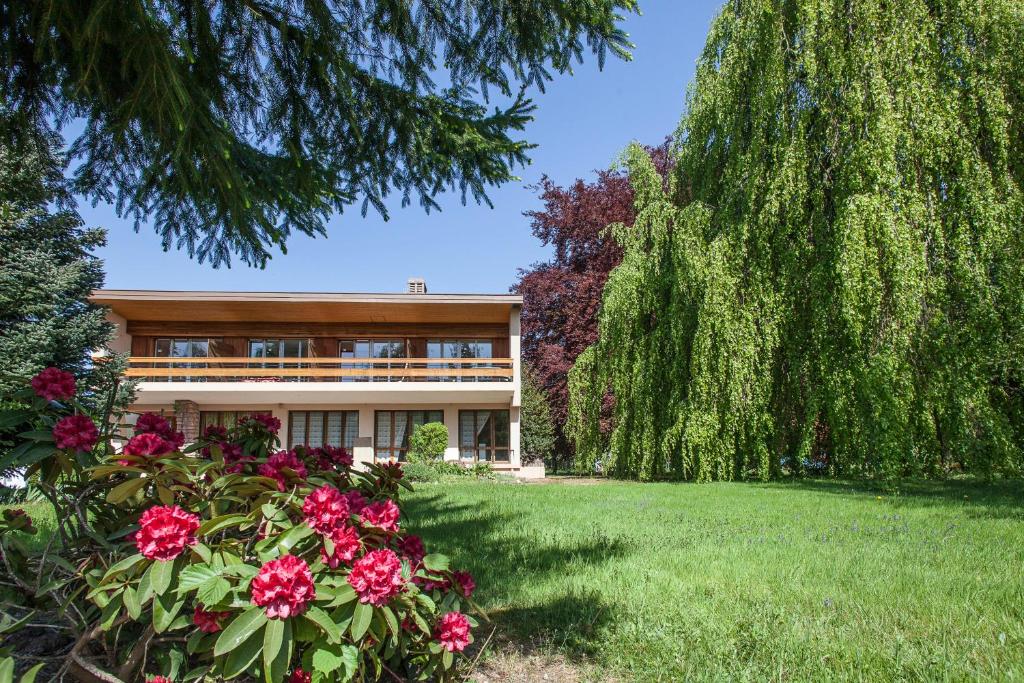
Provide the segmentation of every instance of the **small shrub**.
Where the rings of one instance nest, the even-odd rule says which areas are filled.
[[[449,440],[449,435],[447,427],[443,423],[433,422],[422,425],[414,430],[410,438],[408,458],[410,463],[438,461],[442,459]]]
[[[480,478],[494,478],[494,471],[492,465],[488,462],[478,462],[466,469],[467,474]]]
[[[411,482],[437,482],[442,476],[431,463],[415,462],[408,462],[403,465],[403,471],[406,479]]]
[[[431,465],[437,474],[443,476],[467,476],[467,470],[460,463],[452,461],[437,461],[431,464]]]

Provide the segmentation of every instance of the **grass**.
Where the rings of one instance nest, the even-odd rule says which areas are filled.
[[[595,678],[610,676],[643,681],[690,680],[1019,680],[1024,677],[1024,491],[1020,482],[991,485],[960,483],[908,485],[895,496],[852,482],[815,481],[789,484],[640,484],[624,483],[520,485],[470,483],[423,485],[406,500],[414,531],[476,575],[479,600],[507,635],[523,645],[569,657]]]

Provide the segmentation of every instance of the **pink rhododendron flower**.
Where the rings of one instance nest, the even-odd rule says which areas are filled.
[[[194,624],[204,633],[215,633],[222,629],[220,622],[228,617],[232,613],[225,611],[208,611],[200,605],[195,608],[193,619]]]
[[[390,532],[394,532],[398,530],[398,524],[400,513],[398,506],[390,499],[373,502],[367,505],[360,513],[360,518],[366,525],[381,529]]]
[[[305,466],[293,451],[279,451],[269,456],[267,463],[259,464],[258,471],[259,475],[274,479],[277,483],[279,491],[285,491],[287,478],[284,468],[291,469],[299,479],[307,478],[307,470]]]
[[[434,634],[435,640],[450,652],[461,652],[470,644],[470,624],[465,615],[457,611],[444,614],[437,623]]]
[[[142,456],[157,456],[164,455],[173,451],[175,447],[173,443],[154,433],[143,433],[132,437],[123,448],[123,453],[127,455]]]
[[[156,413],[148,412],[139,416],[134,427],[135,435],[152,434],[160,437],[165,441],[172,445],[172,450],[177,449],[184,445],[185,438],[183,432],[175,432],[167,419]]]
[[[79,451],[90,451],[98,440],[98,431],[92,419],[85,415],[71,415],[63,418],[57,422],[52,431],[56,446],[60,449],[73,449]]]
[[[304,671],[300,668],[293,671],[289,677],[288,683],[311,683],[312,678],[310,673]]]
[[[404,472],[400,463],[396,462],[387,462],[380,466],[384,472],[384,475],[392,480],[401,480],[404,476]]]
[[[349,509],[352,514],[359,514],[366,505],[366,498],[358,491],[353,489],[343,494],[348,502]]]
[[[173,683],[173,681],[169,678],[161,675],[157,675],[146,679],[146,683]]]
[[[318,533],[328,535],[336,528],[346,523],[349,514],[347,501],[335,487],[326,485],[315,490],[306,497],[303,504],[303,511],[307,524]]]
[[[148,412],[142,414],[138,417],[134,427],[135,434],[152,433],[163,436],[171,433],[171,426],[168,420],[157,413]]]
[[[277,434],[281,427],[281,421],[270,414],[264,413],[260,413],[238,419],[240,424],[251,421],[257,423],[272,434]]]
[[[466,571],[455,571],[453,574],[453,578],[456,584],[459,586],[460,590],[464,597],[470,598],[475,590],[476,585],[470,573]]]
[[[423,592],[431,592],[434,590],[438,590],[442,592],[448,591],[451,587],[451,582],[447,579],[434,579],[417,576],[414,576],[412,580],[414,584],[420,587]]]
[[[142,555],[148,559],[162,561],[172,560],[181,554],[185,548],[197,542],[195,534],[200,524],[199,518],[177,506],[158,506],[150,508],[143,513],[139,520],[140,528],[134,535],[135,544]]]
[[[330,537],[334,547],[332,555],[327,555],[326,549],[321,549],[321,559],[333,569],[337,568],[341,563],[350,564],[360,549],[360,539],[357,529],[352,526],[346,525],[332,529]]]
[[[335,465],[343,467],[351,467],[353,464],[353,456],[347,449],[339,447],[334,447],[326,444],[322,449],[326,457],[330,459]]]
[[[37,395],[49,401],[71,399],[75,394],[76,388],[74,376],[70,373],[54,367],[48,367],[33,377],[30,383],[32,388]]]
[[[204,429],[203,437],[210,440],[223,440],[227,438],[227,429],[222,426],[213,424],[215,425],[209,425]]]
[[[306,611],[309,602],[316,598],[312,574],[305,560],[292,555],[285,555],[263,565],[251,583],[252,601],[255,605],[264,607],[268,617],[286,619],[290,617],[300,615]]]
[[[401,562],[397,554],[387,548],[370,552],[354,562],[352,570],[347,578],[348,582],[355,590],[361,602],[379,607],[384,605],[402,589],[404,582],[401,573]]]
[[[426,551],[421,538],[415,535],[408,535],[396,541],[396,545],[400,553],[410,560],[411,565],[418,565],[426,555]]]

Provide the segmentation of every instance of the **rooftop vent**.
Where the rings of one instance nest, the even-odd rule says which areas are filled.
[[[424,278],[409,278],[407,285],[407,292],[411,294],[427,294],[427,289]]]

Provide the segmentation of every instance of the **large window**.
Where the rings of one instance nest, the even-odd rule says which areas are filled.
[[[162,358],[205,358],[218,355],[226,355],[219,352],[222,340],[205,338],[157,338],[154,343],[154,356]],[[209,367],[204,363],[184,362],[167,365],[160,364],[155,367],[190,368],[200,368]],[[181,377],[175,376],[164,378],[153,378],[154,380],[175,381],[204,381],[206,378],[192,377],[187,373]]]
[[[375,459],[379,461],[397,460],[404,461],[409,447],[409,438],[413,430],[424,424],[432,422],[443,422],[443,410],[416,410],[414,411],[375,411]]]
[[[219,426],[228,429],[236,426],[241,418],[257,415],[267,415],[272,414],[268,411],[200,411],[200,418],[199,433],[203,434],[208,426]]]
[[[510,462],[510,410],[460,410],[459,415],[459,433],[460,457],[465,461]]]
[[[359,430],[358,411],[290,411],[289,416],[289,448],[299,445],[305,445],[311,447],[319,447],[325,445],[338,446],[351,450],[354,446]]]
[[[345,339],[339,341],[339,357],[344,358],[402,359],[407,357],[406,341],[402,339]],[[385,374],[381,376],[351,377],[344,377],[341,381],[401,381],[402,378],[391,378]],[[345,365],[346,368],[400,368],[404,367],[404,363],[372,365],[357,364]]]
[[[248,343],[248,357],[253,358],[267,359],[267,362],[251,365],[251,367],[262,368],[272,368],[291,369],[307,367],[303,364],[287,363],[273,363],[270,359],[279,358],[305,358],[309,356],[309,339],[270,339],[251,339]],[[305,377],[285,377],[286,381],[305,381]]]
[[[489,340],[428,340],[427,345],[427,357],[431,359],[468,359],[479,358],[488,359],[493,358],[493,342]],[[487,377],[451,377],[449,378],[432,378],[433,381],[459,381],[470,382],[491,379]],[[468,367],[464,365],[443,363],[429,363],[428,368],[445,368],[454,369]],[[482,364],[474,367],[488,367]]]

